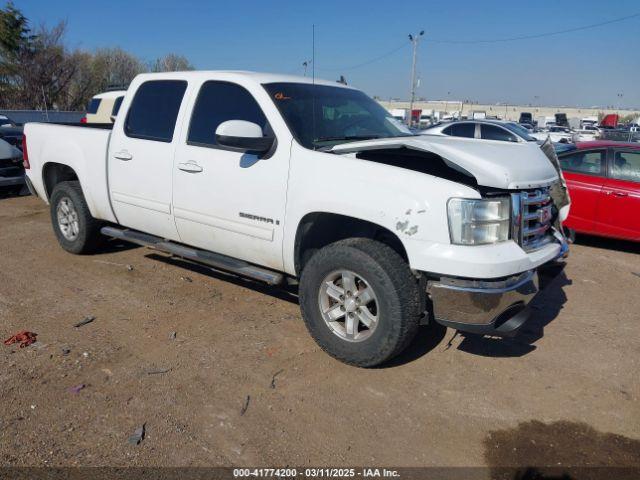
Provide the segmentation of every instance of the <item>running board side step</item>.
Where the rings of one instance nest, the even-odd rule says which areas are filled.
[[[285,280],[284,274],[253,265],[247,262],[220,254],[186,246],[151,235],[128,229],[121,229],[109,226],[101,227],[101,233],[104,235],[151,248],[218,269],[230,272],[274,285],[282,284]]]

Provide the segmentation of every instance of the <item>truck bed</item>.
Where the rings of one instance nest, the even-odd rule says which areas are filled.
[[[107,157],[112,125],[92,124],[38,123],[27,123],[25,127],[30,168],[26,173],[38,195],[47,202],[50,194],[45,187],[45,178],[49,164],[61,164],[73,169],[78,178],[91,213],[96,218],[111,221],[115,221],[109,200],[107,174]]]

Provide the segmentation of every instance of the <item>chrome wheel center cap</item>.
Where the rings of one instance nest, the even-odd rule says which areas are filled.
[[[357,308],[358,306],[354,297],[350,297],[345,300],[344,304],[346,312],[354,312]]]

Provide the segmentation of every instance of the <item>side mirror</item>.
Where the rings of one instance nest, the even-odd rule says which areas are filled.
[[[264,137],[262,129],[260,126],[254,123],[242,120],[230,120],[222,123],[217,127],[215,134],[216,142],[220,145],[239,152],[249,152],[261,154],[268,152],[272,147],[275,139],[272,137]]]

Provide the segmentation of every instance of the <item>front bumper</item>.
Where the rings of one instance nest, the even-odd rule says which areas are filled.
[[[426,286],[433,305],[433,315],[437,323],[466,332],[499,336],[514,336],[528,319],[531,311],[526,307],[539,290],[538,272],[534,269],[497,280],[462,279],[450,277],[442,277],[437,281],[429,281]],[[556,258],[567,256],[568,245],[563,241],[561,251]]]

